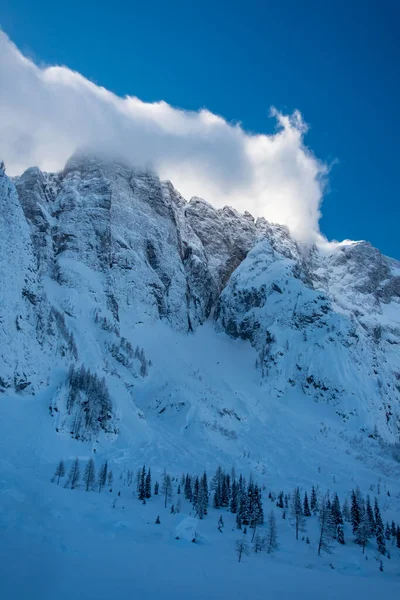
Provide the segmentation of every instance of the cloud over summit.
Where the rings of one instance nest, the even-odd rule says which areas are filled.
[[[286,116],[272,109],[272,116],[277,119],[278,129],[274,135],[248,133],[240,125],[232,124],[204,109],[197,112],[178,109],[164,102],[146,103],[135,97],[119,97],[65,67],[39,67],[23,56],[4,33],[0,31],[0,154],[11,174],[20,174],[26,167],[36,165],[47,171],[60,170],[72,153],[79,147],[94,147],[113,156],[122,157],[133,165],[153,168],[161,177],[170,179],[185,197],[200,196],[219,208],[227,204],[241,211],[247,210],[255,216],[265,216],[268,220],[288,225],[298,240],[315,241],[319,235],[318,225],[326,165],[317,160],[304,144],[306,126],[299,112]]]

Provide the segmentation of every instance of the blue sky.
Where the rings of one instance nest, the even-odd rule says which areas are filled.
[[[400,258],[399,223],[400,211],[398,185],[400,124],[397,115],[400,97],[400,44],[399,39],[400,3],[395,1],[337,1],[236,2],[204,1],[198,4],[181,1],[136,3],[117,0],[107,4],[86,0],[59,4],[45,0],[36,3],[26,0],[2,0],[1,25],[20,50],[40,64],[64,64],[119,95],[132,94],[145,101],[164,100],[173,105],[195,110],[204,107],[233,121],[240,121],[247,130],[270,133],[276,126],[268,116],[271,104],[286,113],[299,108],[310,128],[305,141],[318,157],[328,162],[337,161],[330,174],[330,189],[323,202],[321,230],[329,238],[367,239],[387,254]]]

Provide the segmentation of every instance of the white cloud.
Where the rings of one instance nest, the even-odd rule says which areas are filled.
[[[164,102],[146,103],[135,97],[121,98],[65,67],[40,68],[21,54],[4,33],[0,31],[0,157],[5,160],[9,173],[16,174],[33,165],[49,171],[61,169],[71,154],[79,147],[93,147],[123,158],[137,166],[151,166],[161,177],[170,179],[185,197],[201,196],[219,208],[228,204],[241,211],[247,210],[255,216],[265,216],[268,220],[286,224],[299,240],[314,241],[319,237],[319,221],[324,179],[328,170],[304,145],[306,126],[299,111],[288,117],[272,109],[279,127],[275,135],[249,134],[239,125],[232,124],[206,110],[195,112],[177,109]]]

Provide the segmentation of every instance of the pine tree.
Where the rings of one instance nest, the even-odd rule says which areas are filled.
[[[375,531],[378,550],[382,555],[386,555],[386,548],[384,532],[384,527],[380,512],[380,511],[377,499],[375,497],[374,508],[374,514],[376,526],[376,531]]]
[[[151,471],[149,466],[145,481],[145,495],[146,499],[149,499],[151,496]]]
[[[160,519],[159,515],[158,515],[155,522],[156,524],[160,524]]]
[[[193,487],[193,492],[192,499],[193,507],[196,508],[198,503],[200,487],[200,484],[198,476],[196,476]]]
[[[146,469],[144,464],[141,470],[139,483],[138,490],[138,499],[142,501],[142,502],[145,501],[146,497]]]
[[[355,538],[355,542],[359,544],[362,548],[364,555],[365,551],[365,548],[371,535],[371,529],[368,515],[367,511],[365,507],[361,505],[360,510],[360,522],[357,528]]]
[[[396,535],[396,525],[394,521],[392,519],[391,528],[391,535],[393,539],[393,543],[395,541]]]
[[[95,464],[93,458],[90,458],[86,466],[84,474],[84,480],[86,487],[86,491],[93,490],[95,485],[96,479],[95,468]]]
[[[278,546],[277,537],[277,528],[275,515],[273,510],[271,510],[268,516],[267,523],[266,545],[267,551],[269,554],[276,550]]]
[[[369,533],[370,537],[374,535],[375,535],[376,527],[375,519],[373,510],[371,504],[369,495],[367,495],[366,506],[366,513],[368,521],[369,527]]]
[[[65,476],[65,466],[63,460],[60,460],[54,474],[54,478],[57,478],[57,485],[59,485],[60,479],[60,478]]]
[[[249,525],[250,519],[248,501],[248,496],[245,492],[244,489],[242,494],[241,494],[239,507],[239,511],[240,517],[242,524],[246,526]]]
[[[343,512],[342,510],[343,517],[346,522],[349,522],[351,519],[351,517],[349,505],[347,497],[346,497],[343,504]]]
[[[283,509],[284,507],[284,494],[281,490],[281,492],[279,492],[278,497],[276,504],[277,507]]]
[[[256,553],[260,552],[264,550],[266,545],[266,538],[261,535],[261,534],[257,532],[254,538],[253,545],[254,552]]]
[[[159,485],[158,481],[156,481],[154,487],[154,495],[158,495],[159,491]]]
[[[231,496],[230,507],[230,511],[231,513],[236,514],[238,509],[238,487],[236,481],[234,480],[232,484]]]
[[[354,490],[352,490],[351,497],[351,508],[350,512],[351,516],[352,531],[354,536],[356,536],[358,527],[360,523],[360,511],[358,495]]]
[[[236,547],[236,551],[238,558],[238,562],[240,563],[243,555],[248,555],[249,553],[248,543],[244,536],[238,540],[237,539],[235,549]]]
[[[390,541],[391,539],[391,531],[389,522],[386,523],[385,532],[385,537],[387,541]]]
[[[228,477],[230,476],[223,476],[222,482],[219,502],[220,500],[220,506],[225,508],[229,506],[229,481]]]
[[[189,475],[187,474],[185,479],[184,492],[185,498],[190,502],[192,502],[193,495],[192,492],[192,488],[191,479]]]
[[[112,470],[109,470],[107,478],[108,485],[110,489],[111,492],[112,490],[113,478],[113,474]]]
[[[312,486],[311,497],[311,502],[310,500],[311,507],[311,511],[314,515],[318,510],[318,503],[317,494],[314,486]]]
[[[222,516],[222,514],[219,518],[217,525],[218,531],[222,533],[223,532],[224,524]]]
[[[172,493],[172,484],[170,475],[166,474],[163,481],[162,488],[162,492],[164,496],[164,500],[165,508],[167,507],[167,503],[168,503],[171,497]]]
[[[338,526],[343,524],[344,522],[339,499],[337,493],[335,493],[333,498],[332,505],[332,514],[335,524],[336,528],[336,532]]]
[[[334,537],[336,530],[335,522],[333,518],[331,509],[328,501],[328,497],[326,497],[322,504],[319,515],[320,529],[318,547],[318,555],[321,556],[321,550],[330,553],[331,551],[331,542]]]
[[[310,517],[311,515],[311,513],[308,501],[307,492],[305,492],[303,504],[303,513],[305,517]]]
[[[339,544],[344,545],[345,543],[344,533],[343,526],[342,524],[338,524],[337,527],[337,531],[336,536]]]
[[[400,526],[397,526],[396,535],[396,544],[397,548],[400,548]]]
[[[108,468],[108,463],[109,462],[105,461],[102,466],[99,472],[98,479],[98,490],[100,493],[102,489],[106,484],[107,480]]]
[[[299,540],[299,531],[303,531],[305,521],[304,518],[301,503],[300,490],[298,486],[294,491],[293,494],[291,506],[291,514],[295,521],[296,539]]]
[[[80,476],[80,467],[79,460],[77,457],[72,464],[69,473],[67,481],[64,487],[66,488],[70,487],[72,489],[76,489],[74,488],[78,487]]]

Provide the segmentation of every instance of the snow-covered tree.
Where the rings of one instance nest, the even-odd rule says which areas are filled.
[[[72,464],[69,472],[67,481],[64,487],[66,488],[71,487],[69,488],[74,489],[78,486],[80,478],[80,465],[79,460],[77,457]]]
[[[277,549],[278,545],[277,534],[277,528],[275,515],[272,509],[268,515],[267,522],[266,545],[267,552],[270,553]]]
[[[357,528],[355,538],[356,543],[362,547],[363,555],[365,552],[365,547],[367,546],[369,538],[371,537],[371,529],[367,511],[365,507],[361,505],[360,514],[360,522]]]
[[[310,509],[311,507],[311,511],[314,515],[318,510],[318,501],[317,494],[316,490],[314,486],[312,486],[311,497],[311,504]]]
[[[331,542],[335,535],[336,531],[336,527],[334,519],[332,515],[332,511],[329,505],[327,496],[322,503],[319,514],[319,522],[320,526],[319,530],[318,555],[320,556],[322,551],[329,553],[331,552]]]
[[[386,555],[386,548],[384,532],[384,527],[378,503],[377,498],[375,498],[374,507],[374,514],[376,527],[375,531],[378,550],[382,555]]]
[[[310,517],[311,515],[310,507],[309,506],[307,492],[305,492],[303,504],[303,513],[305,517]],[[283,500],[282,502],[282,508],[283,506]]]
[[[144,464],[141,470],[139,483],[138,490],[138,499],[145,503],[146,495],[146,468]]]
[[[301,502],[300,490],[297,486],[293,492],[291,507],[291,516],[293,517],[295,524],[296,535],[296,539],[299,539],[299,532],[303,531],[305,522]]]
[[[149,468],[146,476],[145,485],[145,495],[146,499],[149,499],[151,496],[151,471],[149,466]]]
[[[222,515],[221,515],[218,520],[217,527],[219,532],[223,532],[224,525],[224,521],[223,520]]]
[[[358,527],[360,523],[360,505],[359,507],[360,494],[358,490],[356,491],[352,490],[351,497],[351,507],[350,511],[351,515],[351,521],[353,534],[356,535]]]
[[[244,536],[243,537],[237,540],[235,545],[236,553],[238,557],[238,562],[240,563],[243,555],[247,555],[249,554],[249,550],[248,543]]]
[[[98,484],[98,491],[101,492],[101,491],[106,484],[107,483],[108,467],[108,461],[106,460],[101,467],[99,472],[97,486]]]
[[[340,505],[340,502],[337,493],[335,493],[333,498],[332,505],[332,516],[335,522],[336,527],[336,531],[338,525],[343,525],[343,517]]]
[[[55,471],[54,475],[54,479],[57,478],[57,485],[59,485],[60,479],[60,478],[65,476],[65,466],[63,460],[60,460]]]
[[[165,474],[162,485],[162,492],[164,496],[164,503],[166,509],[168,503],[171,498],[172,494],[172,483],[171,478],[169,474]]]
[[[90,458],[86,466],[83,479],[84,479],[85,487],[86,491],[92,491],[94,488],[96,480],[95,465],[93,458]]]

